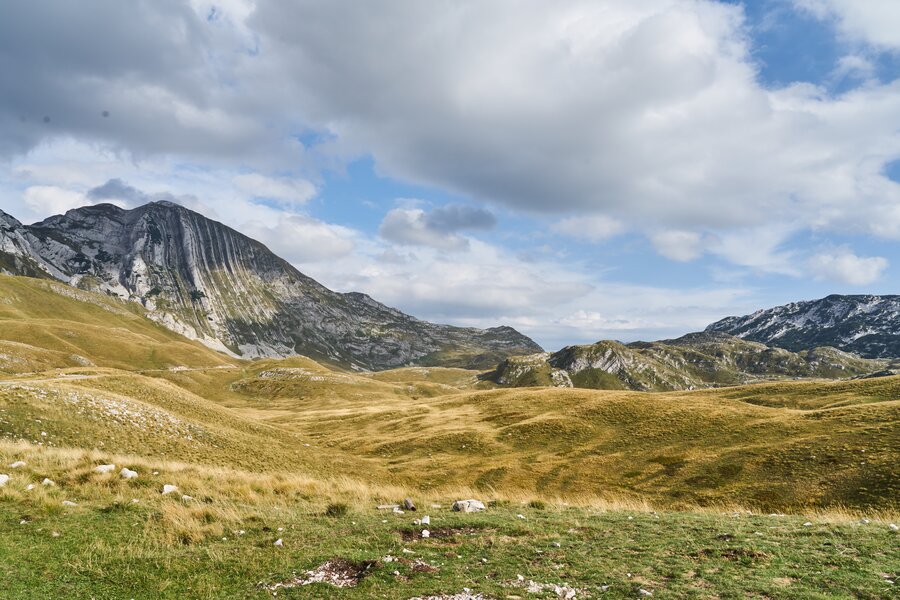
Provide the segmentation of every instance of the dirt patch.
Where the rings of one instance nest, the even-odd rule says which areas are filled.
[[[697,553],[697,557],[719,557],[734,561],[745,560],[745,559],[754,560],[765,559],[769,557],[765,552],[744,548],[726,548],[724,549],[704,549]]]
[[[324,563],[315,569],[306,572],[305,576],[296,576],[281,582],[262,587],[271,592],[275,592],[280,589],[286,589],[304,586],[314,583],[326,583],[341,588],[354,587],[375,568],[381,566],[380,561],[366,561],[356,562],[341,558],[335,558]]]
[[[440,528],[429,529],[429,539],[452,539],[459,536],[469,536],[494,531],[490,529],[472,527],[438,527]],[[403,541],[423,540],[421,530],[416,530],[404,529],[398,531]]]

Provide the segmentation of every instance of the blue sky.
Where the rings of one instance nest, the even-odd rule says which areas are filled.
[[[25,3],[0,7],[0,208],[28,223],[85,204],[110,201],[126,207],[157,199],[173,199],[258,238],[306,273],[339,291],[357,290],[425,319],[473,326],[514,325],[549,349],[601,339],[660,339],[696,330],[723,316],[832,293],[898,293],[900,275],[900,4],[892,0],[651,0],[488,1],[445,4],[395,0],[374,4],[302,0],[288,5],[245,0],[133,2]]]

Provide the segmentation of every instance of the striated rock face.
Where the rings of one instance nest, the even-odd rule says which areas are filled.
[[[0,269],[13,274],[51,277],[79,287],[99,290],[144,304],[153,319],[176,331],[218,349],[246,357],[304,355],[317,359],[364,369],[382,369],[410,364],[485,367],[508,356],[541,350],[533,341],[508,326],[483,330],[426,323],[377,302],[363,293],[335,293],[303,274],[255,240],[171,202],[156,202],[129,211],[110,205],[83,207],[27,227],[0,212]]]
[[[574,387],[600,389],[623,389],[648,391],[686,390],[782,379],[805,378],[845,378],[868,375],[886,369],[886,361],[864,359],[833,348],[823,347],[797,353],[719,333],[693,333],[674,340],[625,344],[613,341],[602,341],[591,345],[569,346],[555,353],[540,353],[507,359],[484,377],[499,384],[518,387],[535,386]]]
[[[786,305],[759,311],[744,317],[729,317],[708,326],[707,332],[723,332],[743,338],[794,351],[815,346],[831,346],[869,358],[900,358],[900,295],[831,295],[819,300],[791,303]]]

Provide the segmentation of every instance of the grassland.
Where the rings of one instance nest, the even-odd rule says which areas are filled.
[[[882,598],[894,596],[900,570],[899,535],[887,525],[897,522],[900,471],[900,376],[850,381],[784,382],[692,392],[651,393],[564,389],[499,389],[463,369],[414,368],[375,373],[342,372],[303,358],[246,362],[225,357],[146,320],[139,306],[37,280],[0,277],[0,471],[12,477],[0,490],[0,598],[271,598],[271,587],[335,558],[374,563],[355,587],[339,589],[322,583],[276,590],[279,597],[407,598],[472,590],[491,598],[558,597],[551,586],[530,594],[528,580],[576,591],[576,597],[635,598],[643,588],[658,597]],[[483,514],[450,513],[451,501],[470,496],[494,503]],[[422,511],[400,515],[374,508],[412,496]],[[433,535],[423,540],[412,519],[429,513]],[[134,481],[117,477],[122,465],[140,472]],[[116,473],[94,473],[95,465],[115,462]],[[162,496],[164,484],[178,485],[179,493]]]

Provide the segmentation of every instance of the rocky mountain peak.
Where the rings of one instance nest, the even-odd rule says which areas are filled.
[[[467,366],[490,366],[507,356],[541,350],[533,341],[511,328],[483,330],[430,324],[381,304],[363,293],[335,293],[303,274],[260,243],[220,223],[172,202],[161,201],[128,210],[107,203],[79,208],[26,227],[12,219],[7,253],[0,266],[13,274],[44,274],[76,286],[98,290],[145,305],[151,317],[172,329],[219,350],[246,357],[304,354],[317,359],[368,370],[415,364]]]

